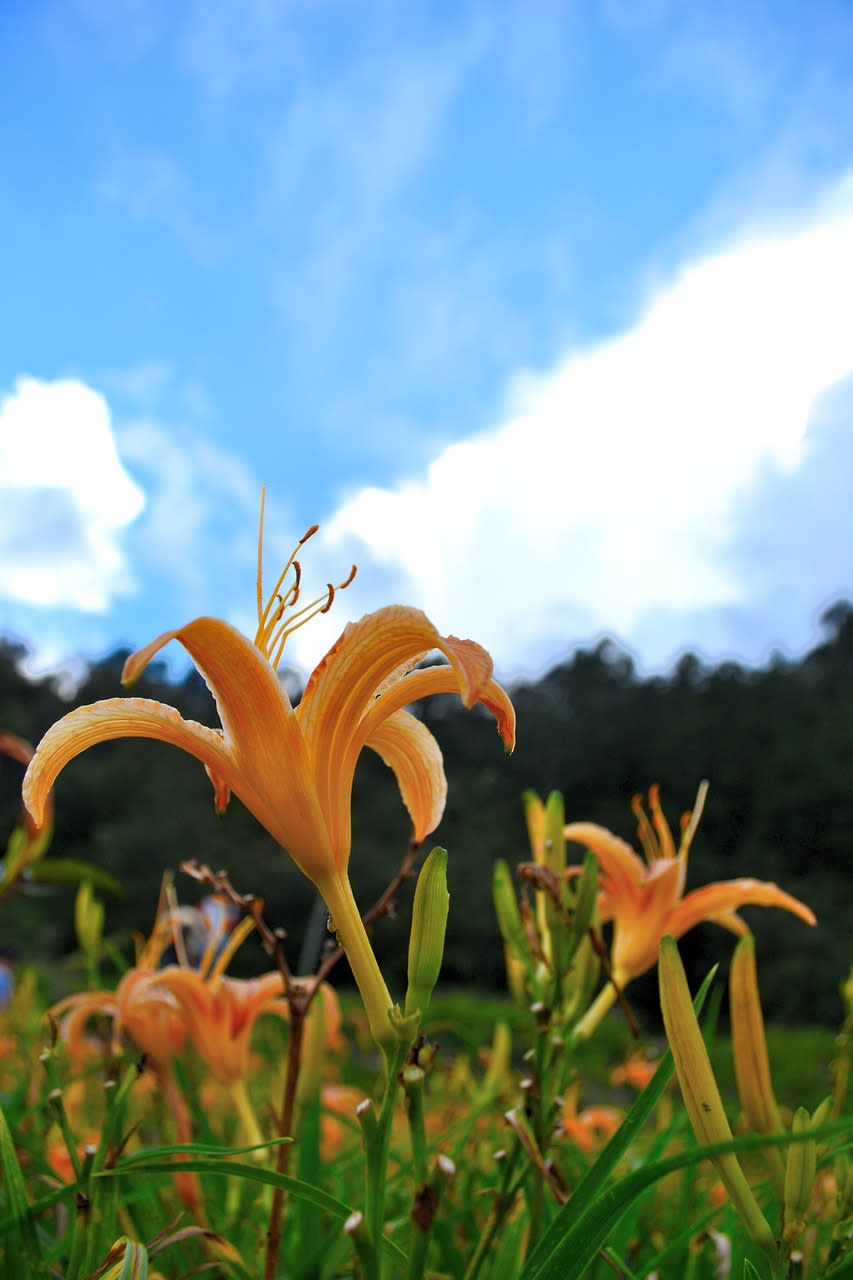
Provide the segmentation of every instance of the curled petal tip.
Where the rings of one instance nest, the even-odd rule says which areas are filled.
[[[126,660],[122,671],[121,682],[126,687],[132,686],[138,681],[143,671],[155,654],[171,640],[179,636],[179,631],[171,630],[163,633],[150,643],[129,656]]]

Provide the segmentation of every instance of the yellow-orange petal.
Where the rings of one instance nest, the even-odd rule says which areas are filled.
[[[219,734],[193,721],[184,720],[175,709],[158,702],[139,698],[114,698],[75,709],[53,725],[41,740],[27,770],[23,783],[24,803],[38,825],[42,823],[49,794],[59,773],[74,758],[93,745],[125,737],[149,738],[169,743],[185,750],[222,777],[234,778],[234,764]]]
[[[413,671],[404,678],[398,681],[370,706],[361,723],[360,738],[362,744],[380,721],[397,710],[431,696],[448,693],[461,694],[459,675],[452,665],[439,665]],[[496,720],[497,729],[507,753],[513,750],[515,743],[516,720],[514,707],[506,692],[498,682],[491,678],[480,688],[476,700],[484,706]]]
[[[574,822],[566,825],[564,832],[566,839],[580,844],[596,854],[602,876],[603,887],[614,915],[619,913],[621,903],[637,907],[642,900],[642,883],[647,873],[647,866],[626,842],[604,827],[591,822]]]
[[[611,961],[614,973],[619,975],[619,985],[624,985],[656,964],[661,937],[671,929],[670,921],[680,882],[680,870],[677,860],[665,861],[661,859],[655,865],[653,872],[645,875],[639,904],[628,909],[614,911],[615,925]]]
[[[375,729],[365,745],[375,751],[393,771],[397,779],[403,801],[411,817],[416,841],[421,841],[438,826],[443,814],[447,792],[447,785],[440,748],[434,737],[424,724],[408,712],[399,711],[388,717]],[[348,821],[350,806],[347,797],[345,809]]]
[[[678,938],[702,921],[716,922],[717,917],[726,916],[744,906],[752,905],[773,906],[787,910],[812,926],[817,925],[816,917],[809,907],[771,882],[765,882],[746,878],[729,881],[713,883],[691,892],[675,907],[669,918],[668,927],[673,937]],[[732,929],[731,921],[720,921]]]

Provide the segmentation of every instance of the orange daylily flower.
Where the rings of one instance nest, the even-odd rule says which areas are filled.
[[[362,925],[347,876],[351,837],[351,792],[357,760],[364,746],[374,749],[395,773],[418,842],[437,826],[445,806],[446,784],[439,747],[426,727],[404,707],[432,694],[458,692],[467,708],[480,701],[493,713],[507,750],[514,745],[515,715],[506,693],[492,678],[492,662],[486,651],[472,641],[441,636],[421,611],[401,606],[385,607],[348,626],[310,677],[295,710],[276,672],[289,634],[331,606],[336,591],[348,586],[355,573],[308,604],[299,606],[301,573],[296,547],[265,603],[262,586],[263,506],[262,500],[257,579],[258,628],[253,642],[225,622],[205,616],[160,636],[126,660],[122,681],[132,684],[155,655],[173,638],[184,646],[214,694],[222,727],[216,730],[182,718],[174,708],[147,699],[118,697],[74,710],[54,725],[41,741],[24,781],[24,801],[37,823],[41,822],[50,789],[63,766],[91,745],[122,737],[148,737],[176,745],[202,761],[213,783],[217,808],[223,809],[232,790],[283,847],[324,896],[365,1002],[375,1039],[394,1038],[388,1015],[392,1003]],[[437,648],[449,664],[414,670],[424,657]],[[316,531],[316,525],[305,534],[299,547]]]
[[[573,822],[565,827],[565,837],[593,851],[599,860],[601,893],[599,899],[601,923],[614,922],[611,952],[612,980],[575,1031],[582,1036],[593,1028],[613,1002],[615,992],[656,964],[661,939],[668,934],[677,939],[701,922],[712,921],[741,936],[751,932],[737,911],[747,905],[775,906],[786,909],[810,925],[816,925],[816,916],[806,905],[774,884],[747,878],[712,883],[685,895],[688,854],[703,808],[708,784],[701,784],[695,809],[683,818],[678,846],[661,808],[657,786],[649,788],[649,817],[638,795],[632,802],[645,861],[624,841],[605,828],[590,822]]]
[[[611,1137],[619,1127],[625,1114],[618,1109],[608,1105],[589,1105],[578,1112],[578,1101],[580,1089],[580,1081],[575,1081],[565,1092],[560,1118],[560,1130],[580,1151],[586,1154],[593,1152]]]
[[[646,1055],[645,1051],[641,1049],[630,1054],[623,1063],[616,1066],[610,1070],[608,1077],[610,1083],[617,1087],[624,1085],[628,1085],[640,1092],[645,1088],[654,1075],[659,1065],[659,1061],[650,1060]]]
[[[194,970],[171,966],[158,973],[158,985],[176,1001],[189,1037],[212,1074],[224,1084],[233,1085],[247,1073],[250,1036],[257,1018],[266,1012],[287,1018],[287,1004],[283,997],[283,978],[278,972],[271,972],[255,979],[240,979],[217,975],[210,981]]]
[[[94,1016],[103,1015],[113,1019],[112,1048],[114,1053],[120,1053],[122,1034],[126,1034],[161,1072],[184,1045],[188,1022],[182,1004],[166,980],[168,974],[187,972],[202,983],[214,985],[253,926],[250,920],[244,920],[224,943],[226,924],[212,931],[197,971],[175,966],[160,967],[164,953],[177,943],[182,951],[181,932],[184,919],[184,909],[172,905],[159,911],[150,937],[137,945],[137,964],[122,976],[115,991],[88,991],[66,997],[52,1007],[51,1014],[60,1019],[60,1031],[75,1069],[79,1069],[91,1053],[91,1044],[86,1038],[86,1027]],[[161,892],[161,905],[172,900],[171,883],[166,881]]]
[[[86,1038],[86,1028],[93,1017],[100,1015],[110,1018],[113,1024],[112,1043],[113,1053],[120,1053],[122,1034],[126,1032],[129,1037],[154,1065],[162,1070],[184,1044],[185,1028],[182,1012],[176,998],[161,984],[162,970],[133,968],[123,976],[115,991],[88,991],[66,997],[53,1006],[50,1014],[61,1019],[60,1034],[67,1047],[74,1069],[79,1069],[90,1054],[90,1043]]]

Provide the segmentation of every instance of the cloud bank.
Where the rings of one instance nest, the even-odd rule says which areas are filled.
[[[108,406],[105,398],[79,381],[69,380],[47,382],[21,376],[11,393],[0,400],[0,597],[16,603],[46,608],[68,607],[83,612],[105,613],[116,597],[132,591],[133,581],[122,545],[122,533],[144,508],[145,496],[123,467],[116,449]]]
[[[605,629],[642,642],[652,661],[671,656],[684,642],[672,629],[674,619],[742,608],[755,584],[735,553],[751,497],[774,477],[794,476],[817,441],[816,413],[824,393],[853,374],[853,178],[847,178],[817,208],[784,226],[756,228],[722,250],[689,264],[655,292],[632,326],[611,340],[570,352],[554,370],[514,377],[505,422],[444,449],[422,474],[389,488],[364,487],[346,500],[324,527],[325,549],[338,560],[356,559],[361,567],[359,602],[373,608],[391,594],[423,607],[439,626],[482,639],[504,670],[533,669],[564,655],[572,642]],[[654,618],[666,619],[667,637],[655,631]]]

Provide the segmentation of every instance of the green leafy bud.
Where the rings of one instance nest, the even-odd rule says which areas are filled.
[[[494,903],[498,924],[503,940],[515,958],[527,968],[531,962],[531,952],[521,915],[516,894],[508,864],[503,860],[497,860],[494,865],[492,886]]]
[[[668,935],[660,941],[659,978],[662,1014],[667,1037],[672,1051],[681,1092],[693,1129],[700,1143],[711,1144],[732,1141],[732,1135],[689,992],[687,981],[675,941]],[[746,1180],[736,1155],[731,1152],[711,1157],[719,1174],[752,1239],[775,1259],[775,1240],[769,1224],[762,1213]]]
[[[436,846],[427,857],[419,875],[414,897],[408,957],[408,986],[405,1003],[405,1014],[425,1013],[438,977],[443,957],[446,927],[450,901],[447,886],[447,851]]]
[[[80,885],[75,899],[75,930],[82,950],[87,953],[92,953],[98,948],[102,936],[104,919],[104,905],[100,900],[95,898],[91,882],[87,880]]]
[[[784,1238],[789,1243],[794,1243],[806,1227],[806,1215],[810,1204],[816,1172],[816,1142],[812,1139],[805,1139],[790,1146],[787,1155],[784,1192]],[[793,1114],[792,1133],[796,1135],[806,1132],[812,1127],[812,1121],[807,1110],[801,1107]]]

